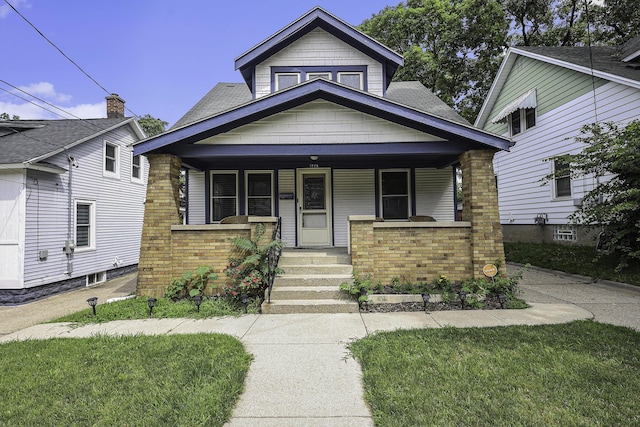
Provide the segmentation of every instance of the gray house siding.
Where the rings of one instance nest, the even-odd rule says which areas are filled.
[[[28,288],[68,279],[83,278],[88,274],[99,273],[135,265],[138,261],[148,169],[148,162],[143,161],[143,179],[141,183],[131,181],[132,156],[129,144],[137,140],[129,125],[117,129],[106,135],[93,139],[47,159],[49,163],[68,169],[67,155],[75,158],[78,168],[73,168],[72,197],[72,240],[75,240],[75,201],[81,200],[95,203],[95,249],[85,250],[77,249],[73,255],[71,274],[67,274],[67,258],[62,249],[67,238],[69,203],[68,195],[69,185],[69,172],[59,175],[31,172],[27,180],[32,189],[27,201],[24,287]],[[119,178],[104,176],[103,171],[104,140],[118,145]],[[49,251],[46,259],[41,259],[38,253],[43,250]]]

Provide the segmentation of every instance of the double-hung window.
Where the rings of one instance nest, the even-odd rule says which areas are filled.
[[[120,166],[119,161],[120,148],[117,144],[113,144],[105,141],[104,146],[104,156],[103,163],[104,163],[103,172],[104,176],[119,178],[119,170]]]
[[[212,172],[210,181],[211,185],[211,195],[212,199],[211,206],[211,221],[217,222],[228,216],[233,216],[237,215],[237,209],[238,205],[237,200],[238,191],[237,184],[237,172]]]
[[[568,164],[560,159],[554,159],[553,163],[554,173],[554,194],[555,198],[571,197],[571,182],[570,177],[569,164]]]
[[[508,119],[510,134],[514,136],[535,126],[536,124],[536,112],[535,108],[526,108],[524,109],[519,109],[510,114]]]
[[[252,171],[246,173],[247,214],[255,216],[273,216],[273,173],[269,171],[262,172],[260,171]]]
[[[144,163],[142,158],[140,155],[134,156],[132,154],[132,160],[131,179],[133,182],[137,182],[141,183],[143,181],[143,177],[144,169],[143,171]]]
[[[88,250],[95,249],[96,245],[95,236],[95,231],[96,227],[95,223],[96,219],[95,207],[96,207],[95,201],[76,200],[75,205],[75,241],[76,251]]]
[[[380,172],[381,205],[382,217],[386,220],[405,220],[409,218],[410,214],[410,197],[409,170],[388,170]]]

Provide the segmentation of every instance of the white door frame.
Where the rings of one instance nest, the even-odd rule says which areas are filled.
[[[323,247],[332,246],[333,242],[333,237],[332,222],[333,217],[332,210],[332,197],[331,168],[298,168],[296,172],[297,191],[296,196],[297,222],[297,239],[299,247]],[[325,184],[324,195],[325,193],[324,209],[305,209],[304,202],[304,175],[323,175]],[[325,221],[324,226],[314,227],[304,227],[305,216],[308,222],[311,216],[315,217],[321,224],[323,216]]]

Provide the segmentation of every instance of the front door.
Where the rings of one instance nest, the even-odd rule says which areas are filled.
[[[303,247],[316,246],[332,246],[332,231],[331,226],[332,222],[331,203],[331,178],[330,169],[311,168],[309,169],[298,169],[297,174],[298,241],[298,245]]]

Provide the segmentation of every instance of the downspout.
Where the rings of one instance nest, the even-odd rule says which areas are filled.
[[[72,229],[73,207],[72,182],[73,182],[73,171],[74,167],[77,167],[77,163],[73,157],[67,155],[69,164],[68,198],[68,221],[67,238],[65,242],[63,250],[67,257],[67,269],[66,274],[70,276],[73,272],[73,254],[75,245],[72,239]]]

